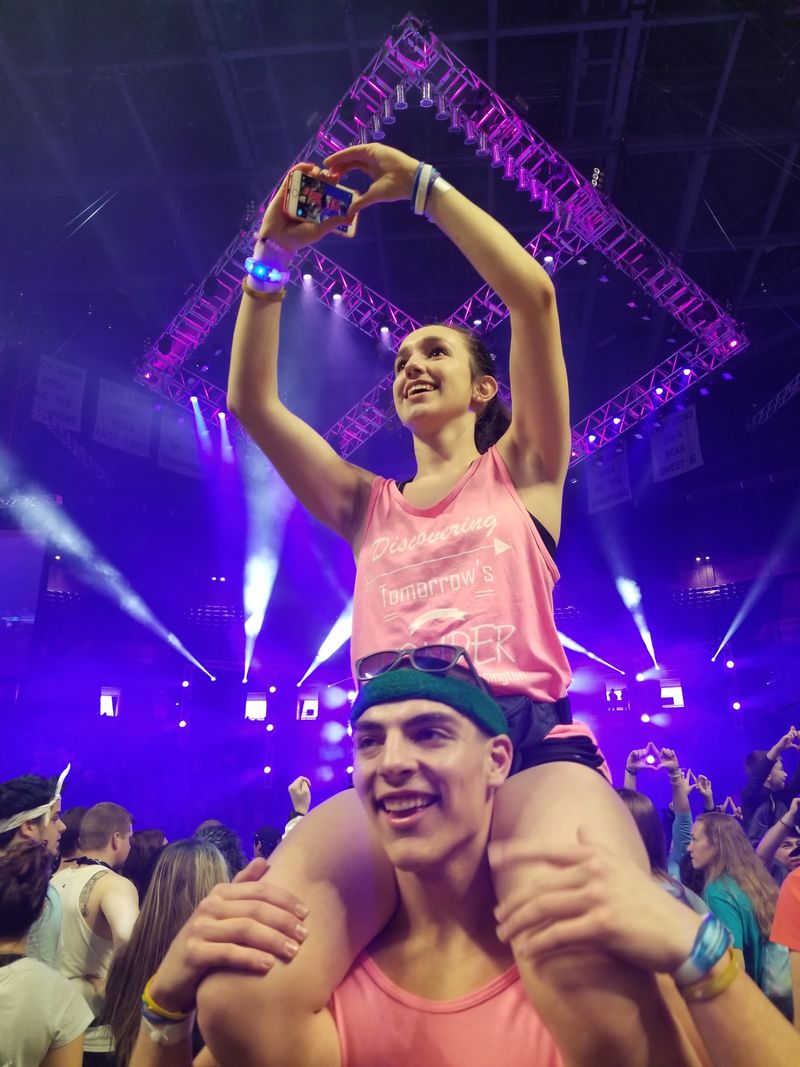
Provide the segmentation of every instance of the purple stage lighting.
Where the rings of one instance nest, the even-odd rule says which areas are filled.
[[[651,720],[650,714],[644,713],[640,715],[640,721],[643,723],[649,723]]]
[[[741,710],[742,704],[738,701],[734,701],[732,704],[732,710],[737,711]]]
[[[593,653],[558,630],[558,636],[561,643],[564,648],[584,655],[596,662],[603,664],[621,675],[625,676],[625,671]]]
[[[185,728],[187,725],[187,721],[182,719],[183,720],[180,720],[178,724],[179,728]]]
[[[641,606],[642,600],[641,590],[636,582],[626,577],[619,576],[615,580],[617,590],[625,606],[632,616],[641,638],[653,662],[655,669],[659,666],[655,655],[652,637]]]
[[[352,630],[352,599],[343,610],[321,645],[313,661],[297,685],[301,686],[317,667],[328,659],[350,638]]]
[[[728,669],[733,669],[735,666],[735,662],[730,659],[726,661],[725,666]]]
[[[182,688],[188,688],[190,684],[191,683],[187,680],[183,680],[181,683]]]

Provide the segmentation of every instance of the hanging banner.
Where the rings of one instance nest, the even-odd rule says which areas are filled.
[[[193,416],[177,416],[167,412],[162,412],[159,442],[158,465],[181,474],[198,478],[203,478],[204,474],[199,451]]]
[[[86,375],[86,371],[82,368],[47,356],[41,356],[32,411],[32,419],[43,423],[55,422],[62,428],[78,433],[81,428],[81,414]]]
[[[93,439],[100,443],[140,457],[148,457],[153,412],[152,403],[138,392],[101,378],[99,384],[97,411]]]
[[[653,432],[650,438],[650,447],[655,481],[660,482],[684,473],[703,465],[703,459],[700,446],[695,404],[662,419],[662,426]]]
[[[586,466],[586,477],[588,493],[588,509],[590,513],[596,513],[632,499],[626,451],[610,452],[607,448],[599,460],[589,460]]]

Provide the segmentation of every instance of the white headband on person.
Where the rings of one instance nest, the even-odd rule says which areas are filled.
[[[48,813],[55,802],[60,799],[63,783],[71,768],[71,763],[68,763],[58,779],[53,796],[49,801],[35,808],[20,812],[0,821],[0,834],[19,828],[23,823],[35,820]]]

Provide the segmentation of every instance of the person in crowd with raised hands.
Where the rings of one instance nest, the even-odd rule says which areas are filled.
[[[790,781],[782,759],[787,751],[800,749],[800,732],[792,725],[769,750],[755,750],[748,753],[745,762],[747,781],[741,793],[743,827],[752,845],[756,847],[769,829],[786,814],[792,799],[800,793],[800,761]]]
[[[741,964],[750,976],[758,982],[762,971],[764,948],[769,939],[778,891],[762,862],[755,854],[741,827],[733,817],[717,812],[699,815],[694,824],[689,850],[693,868],[703,874],[703,899],[713,913],[724,922],[733,935],[733,943]]]
[[[781,864],[780,858],[789,858],[790,850],[784,850],[779,858],[778,853],[786,839],[796,842],[800,820],[800,797],[796,797],[791,800],[787,811],[766,832],[759,842],[755,852],[774,878],[778,885],[782,884],[788,872],[788,867]]]
[[[402,485],[341,459],[320,435],[285,407],[278,390],[279,323],[285,287],[294,254],[334,230],[341,219],[318,224],[286,218],[283,207],[287,178],[265,211],[252,258],[278,280],[246,276],[234,335],[228,387],[228,404],[307,510],[349,542],[357,561],[351,652],[354,663],[370,651],[443,643],[467,648],[504,704],[515,753],[513,775],[497,794],[493,832],[499,841],[541,841],[556,832],[549,811],[554,794],[559,798],[560,833],[573,834],[578,817],[589,818],[612,847],[636,856],[639,837],[621,818],[618,798],[596,771],[605,764],[588,729],[572,722],[566,694],[570,670],[554,623],[552,593],[558,574],[553,557],[560,531],[563,488],[570,455],[568,391],[553,283],[547,273],[497,221],[448,184],[431,166],[386,145],[366,144],[335,153],[325,161],[325,171],[304,163],[311,174],[334,182],[356,169],[371,182],[349,209],[352,215],[383,202],[406,200],[450,238],[508,309],[511,334],[509,359],[512,413],[500,403],[493,359],[480,338],[453,323],[424,326],[403,339],[395,356],[393,398],[400,421],[411,431],[416,465],[415,477]],[[397,899],[393,871],[370,841],[354,797],[346,794],[316,807],[270,857],[275,880],[305,898],[318,924],[295,968],[276,967],[264,980],[264,996],[291,1011],[317,1012],[329,1000],[337,978],[394,913]],[[593,1064],[609,1040],[618,1047],[620,1067],[636,1061],[647,1042],[640,1006],[627,1010],[646,989],[631,984],[613,959],[582,958],[580,952],[523,973],[523,982],[562,1045],[575,1048],[575,1064]],[[464,552],[479,562],[476,586],[453,581],[445,559]],[[526,849],[519,848],[513,874],[509,866],[496,881],[501,896],[527,877]],[[608,1011],[612,990],[618,994],[621,1012]],[[318,858],[320,875],[310,875],[309,855]],[[573,1024],[576,1011],[584,1023],[579,1033]],[[381,581],[372,581],[380,560]],[[293,1064],[291,1048],[282,1067]]]
[[[621,795],[632,813],[641,833],[645,825],[650,826],[649,806],[626,794],[636,792],[640,773],[645,770],[667,770],[672,792],[671,809],[673,816],[669,854],[664,861],[655,865],[658,869],[662,869],[674,883],[681,885],[681,861],[687,850],[692,831],[692,817],[688,796],[688,787],[674,750],[666,747],[658,748],[650,742],[645,748],[631,750],[626,760],[625,771],[625,787]],[[654,858],[660,859],[663,849],[650,855],[651,867],[654,867]],[[648,836],[645,840],[646,844],[651,835],[648,829]],[[660,834],[663,842],[663,828]],[[692,893],[693,905],[696,899]]]

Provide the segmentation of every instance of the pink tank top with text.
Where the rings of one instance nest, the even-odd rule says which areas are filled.
[[[352,660],[381,649],[412,647],[442,642],[465,646],[479,672],[498,694],[522,693],[538,701],[554,701],[564,696],[572,675],[554,624],[552,593],[559,574],[495,447],[476,460],[452,491],[434,507],[422,509],[409,505],[393,481],[376,477],[371,490],[362,546],[358,554],[353,613]]]
[[[430,1001],[404,991],[388,979],[369,956],[362,953],[335,992],[330,1005],[339,1037],[342,1067],[456,1067],[564,1067],[554,1041],[525,994],[515,966],[478,991],[453,1001]]]

